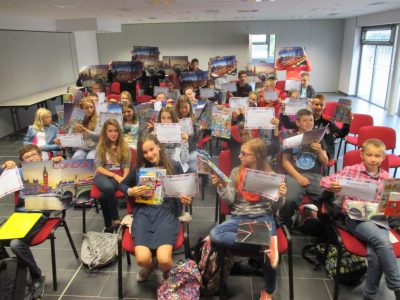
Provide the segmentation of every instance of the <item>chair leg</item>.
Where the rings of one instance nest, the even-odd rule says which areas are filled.
[[[347,142],[345,140],[344,147],[344,151],[342,152],[346,153],[347,146]]]
[[[219,198],[217,192],[216,195],[215,210],[215,223],[218,224],[220,223],[218,223],[219,219]]]
[[[82,208],[82,232],[85,233],[86,233],[86,205],[83,205]]]
[[[130,265],[131,265],[131,261],[130,254],[129,252],[126,252],[127,264]]]
[[[293,263],[292,244],[292,240],[290,239],[288,239],[288,256],[289,274],[289,284],[290,300],[293,300],[294,298],[294,291],[293,272]]]
[[[66,233],[72,249],[76,258],[77,258],[78,260],[79,256],[77,251],[73,240],[68,227],[66,221],[65,223],[65,219],[62,224],[62,225],[64,228]]]
[[[339,244],[337,247],[337,255],[336,270],[336,274],[334,282],[334,293],[333,300],[338,300],[339,292],[339,281],[341,264],[342,252],[342,244]]]
[[[342,144],[343,140],[344,139],[340,139],[339,145],[338,148],[336,157],[336,161],[338,161],[339,157]],[[336,171],[335,172],[336,174]]]
[[[395,168],[394,174],[393,177],[394,179],[396,177],[397,169],[399,168]]]
[[[118,277],[118,297],[119,299],[123,299],[123,295],[122,278],[122,241],[120,240],[118,240]],[[129,255],[130,254],[127,254],[127,258]]]
[[[219,278],[220,278],[219,283],[219,296],[220,300],[223,300],[227,298],[227,295],[225,295],[225,289],[223,279],[224,272],[224,268],[225,258],[224,260],[226,250],[222,248],[219,248],[220,252],[218,253],[218,257],[219,273],[220,271]]]
[[[334,165],[334,167],[335,175],[337,173],[337,159]],[[329,175],[329,174],[328,173],[328,175]]]
[[[202,175],[202,176],[201,180],[202,179],[201,194],[201,199],[204,200],[205,198],[204,199],[205,190],[205,186],[206,178],[208,178],[204,175]]]
[[[55,241],[54,243],[55,238],[53,234],[50,238],[51,250],[52,271],[53,283],[53,290],[55,291],[58,289],[57,284],[57,277],[56,264],[55,247]]]

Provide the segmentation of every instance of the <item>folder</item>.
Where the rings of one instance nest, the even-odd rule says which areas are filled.
[[[41,217],[43,213],[22,213],[14,212],[8,219],[0,229],[0,240],[4,240],[17,239],[24,238],[34,226]]]
[[[239,243],[248,244],[254,245],[265,246],[269,247],[270,243],[271,233],[271,225],[264,221],[247,220],[243,220],[239,222],[239,226],[235,242]]]

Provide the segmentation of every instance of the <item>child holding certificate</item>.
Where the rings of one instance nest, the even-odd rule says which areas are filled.
[[[242,165],[233,169],[230,175],[231,182],[227,184],[214,174],[212,177],[213,184],[217,186],[217,191],[219,195],[231,208],[232,218],[215,227],[211,230],[210,235],[212,242],[219,246],[244,249],[242,245],[235,243],[237,233],[240,221],[245,220],[265,221],[270,225],[271,231],[270,251],[267,255],[269,259],[266,260],[264,267],[265,288],[261,290],[261,295],[260,299],[272,299],[272,294],[276,287],[276,267],[278,263],[278,255],[276,231],[273,214],[285,203],[286,184],[282,183],[279,187],[279,197],[278,201],[273,201],[265,197],[243,191],[245,173],[245,169],[248,168],[267,172],[271,172],[272,170],[266,159],[267,155],[267,148],[265,143],[260,139],[251,139],[243,144],[239,156]],[[247,249],[251,245],[246,245]]]
[[[102,206],[102,210],[105,226],[105,232],[112,232],[120,225],[117,202],[115,198],[115,193],[118,188],[118,184],[128,175],[130,167],[130,152],[128,147],[124,140],[122,132],[118,122],[114,119],[109,119],[105,121],[101,133],[99,143],[96,149],[96,159],[95,157],[96,174],[94,178],[94,182],[96,186],[101,192],[99,200]]]
[[[172,267],[173,263],[172,256],[173,249],[180,229],[180,222],[178,218],[181,214],[182,209],[182,205],[189,205],[192,201],[191,197],[183,195],[178,198],[163,197],[159,205],[149,204],[135,203],[134,215],[134,221],[132,227],[132,233],[135,243],[135,256],[138,265],[142,267],[136,276],[139,282],[146,280],[157,265],[165,276]],[[167,175],[174,175],[183,173],[181,166],[178,162],[172,161],[164,151],[162,145],[153,134],[148,134],[140,137],[138,144],[137,161],[136,168],[150,168],[165,169]],[[139,169],[133,169],[120,185],[120,189],[126,194],[131,197],[139,198],[146,193],[147,189],[144,185],[138,186],[139,178]],[[154,254],[157,260],[153,259]]]
[[[400,275],[395,256],[390,240],[387,227],[381,227],[370,221],[361,221],[350,219],[346,214],[345,205],[347,201],[352,200],[351,197],[344,196],[339,198],[333,203],[340,207],[342,213],[346,215],[345,220],[346,226],[351,233],[361,240],[367,243],[368,249],[368,267],[363,292],[363,296],[365,300],[375,299],[378,292],[382,274],[385,274],[387,287],[395,292],[395,300],[400,300]],[[379,190],[378,195],[383,190],[383,180],[391,176],[381,168],[381,164],[385,157],[385,147],[384,143],[376,139],[369,139],[363,143],[361,155],[362,161],[360,164],[346,167],[335,174],[324,178],[319,182],[324,189],[336,193],[341,192],[342,188],[337,177],[350,177],[356,180],[366,180],[376,182],[379,186]],[[375,201],[379,203],[380,197],[378,196]]]
[[[80,108],[85,111],[85,116],[81,124],[77,124],[73,127],[76,133],[83,133],[84,141],[84,147],[77,149],[71,159],[94,159],[96,151],[95,149],[98,142],[99,137],[100,133],[100,128],[97,124],[98,120],[95,103],[91,100],[85,97],[80,103]]]
[[[128,102],[130,103],[124,103],[122,107],[123,120],[124,138],[125,142],[127,143],[129,147],[136,149],[136,146],[138,138],[138,133],[139,125],[133,106],[132,102]]]

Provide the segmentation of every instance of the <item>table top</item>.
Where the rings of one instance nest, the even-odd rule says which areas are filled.
[[[74,87],[78,89],[82,89],[85,87],[76,87],[74,82],[71,84],[62,86],[44,91],[32,94],[3,102],[0,102],[0,108],[19,107],[29,107],[55,97],[57,97],[67,93],[68,87]]]

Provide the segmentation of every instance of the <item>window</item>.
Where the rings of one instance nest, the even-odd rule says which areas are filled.
[[[367,27],[362,29],[362,36],[361,40],[362,44],[388,44],[393,45],[393,40],[395,35],[394,30],[395,32],[395,27],[393,26],[389,26],[385,27],[377,27],[369,28]]]
[[[255,35],[251,34],[249,36],[250,58],[250,63],[258,63],[262,62],[267,63],[274,63],[275,47],[275,34],[268,34],[270,35],[263,34],[259,34]]]

